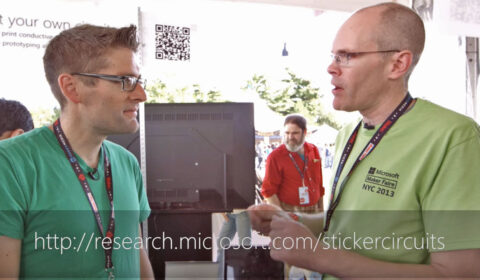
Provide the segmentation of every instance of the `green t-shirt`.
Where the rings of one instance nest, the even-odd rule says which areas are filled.
[[[480,248],[480,177],[477,172],[480,168],[480,127],[471,119],[443,108],[424,100],[418,99],[414,107],[397,121],[384,137],[372,153],[359,164],[346,184],[339,204],[333,215],[329,230],[324,239],[330,248],[350,250],[371,258],[390,262],[422,264],[429,263],[430,252]],[[361,128],[351,154],[340,177],[336,192],[337,197],[341,183],[356,159],[378,128],[371,130]],[[337,138],[334,167],[338,167],[338,163],[346,143],[356,124],[352,124],[344,129]]]
[[[52,131],[43,127],[12,139],[0,142],[0,235],[22,240],[20,276],[27,278],[106,278],[104,250],[101,241],[101,236],[87,198],[72,168]],[[138,280],[140,273],[139,248],[141,244],[138,231],[139,223],[147,219],[150,211],[141,175],[137,161],[133,155],[121,147],[108,141],[104,141],[104,147],[112,167],[112,173],[115,214],[115,242],[113,246],[113,261],[116,277],[133,278]],[[98,166],[97,181],[86,176],[101,215],[105,233],[110,215],[110,206],[105,187],[103,153],[103,147]],[[85,174],[93,169],[77,156],[81,167]]]

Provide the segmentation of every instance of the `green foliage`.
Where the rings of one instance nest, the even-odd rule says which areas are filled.
[[[52,124],[60,115],[61,110],[57,107],[55,107],[51,110],[52,109],[39,109],[31,111],[32,118],[34,123],[34,125],[36,128]]]
[[[326,124],[338,130],[342,129],[342,125],[337,122],[334,116],[330,113],[326,114],[324,114],[318,115],[316,123],[320,125],[325,124]]]
[[[280,89],[272,89],[264,75],[254,75],[251,80],[247,81],[247,85],[242,90],[251,89],[258,93],[259,97],[265,100],[270,109],[284,116],[294,113],[302,114],[310,123],[314,123],[320,125],[327,124],[337,129],[342,127],[335,119],[332,114],[325,113],[321,101],[322,96],[319,93],[319,89],[312,86],[310,81],[299,77],[288,69],[286,69],[289,77],[281,81],[282,85]]]
[[[223,102],[227,102],[221,98],[221,93],[216,90],[203,91],[199,85],[195,84],[191,86],[187,86],[180,88],[169,88],[165,83],[160,80],[156,80],[153,84],[147,87],[147,103],[198,103]]]

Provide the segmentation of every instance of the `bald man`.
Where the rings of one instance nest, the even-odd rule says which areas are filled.
[[[0,102],[0,140],[7,139],[16,136],[33,129],[34,127],[33,121],[30,113],[24,105],[17,101],[13,100],[7,100],[1,97]]]
[[[332,47],[333,60],[328,69],[333,87],[333,106],[336,110],[361,112],[362,120],[343,129],[337,136],[331,197],[326,214],[309,215],[301,214],[298,222],[271,204],[254,206],[249,209],[253,228],[271,236],[271,255],[275,259],[322,274],[327,278],[480,278],[480,180],[477,171],[480,167],[480,128],[473,120],[424,100],[412,97],[408,91],[408,80],[423,51],[425,36],[424,23],[415,12],[404,6],[392,3],[384,3],[358,10],[339,29]]]

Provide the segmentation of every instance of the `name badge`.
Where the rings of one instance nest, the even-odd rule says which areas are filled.
[[[309,204],[309,196],[308,187],[304,186],[300,186],[302,187],[299,187],[299,200],[301,205]]]

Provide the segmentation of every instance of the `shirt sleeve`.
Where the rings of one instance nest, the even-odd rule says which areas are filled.
[[[24,235],[24,223],[26,218],[27,202],[22,186],[19,182],[15,169],[7,157],[0,153],[0,230],[0,236],[6,236],[17,239],[23,239]]]
[[[447,151],[434,182],[428,193],[422,201],[423,215],[426,232],[442,243],[435,248],[429,248],[433,251],[442,251],[480,248],[480,177],[478,174],[480,166],[480,137],[477,132],[477,135],[452,147]]]
[[[281,183],[282,174],[278,166],[278,162],[275,158],[275,153],[271,153],[267,158],[266,163],[266,167],[265,176],[262,185],[261,194],[266,198],[270,197],[276,194]]]
[[[137,187],[139,203],[140,211],[140,219],[139,221],[140,223],[146,220],[149,216],[151,212],[151,210],[148,201],[145,188],[143,181],[142,175],[139,167],[137,163],[135,170],[135,174]]]

